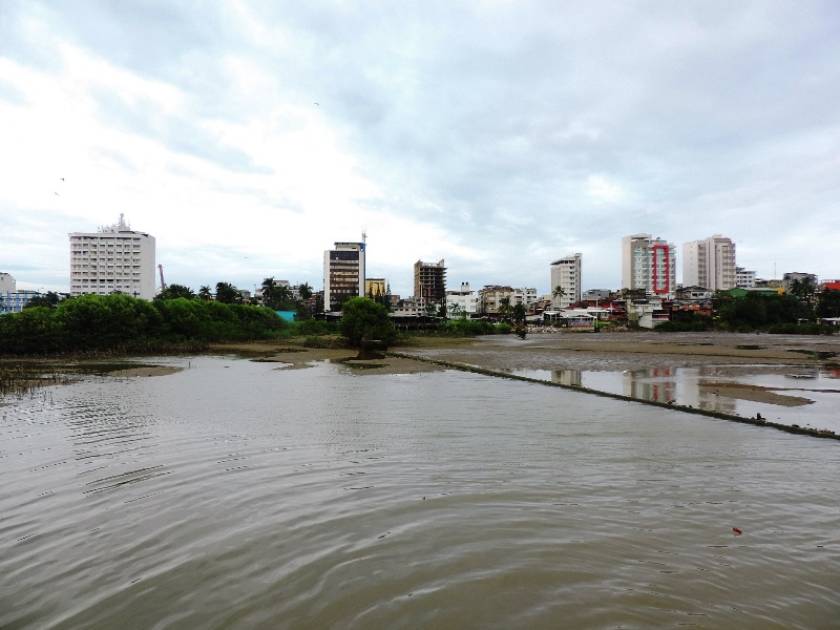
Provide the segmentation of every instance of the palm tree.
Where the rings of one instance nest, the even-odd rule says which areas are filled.
[[[218,282],[216,285],[216,299],[218,302],[231,304],[234,303],[241,303],[242,299],[240,294],[232,284],[225,282]]]
[[[500,299],[498,312],[504,319],[508,319],[511,311],[510,296],[505,296]]]
[[[306,300],[310,298],[313,294],[313,289],[309,283],[303,283],[299,285],[298,290],[301,299]]]
[[[211,288],[207,285],[202,285],[199,290],[198,295],[202,300],[208,301],[212,299],[212,292]]]
[[[559,285],[554,288],[553,293],[553,297],[562,299],[567,293],[563,287]]]
[[[267,306],[272,303],[275,286],[273,277],[266,277],[262,282],[261,286],[261,290],[262,300],[263,304]]]

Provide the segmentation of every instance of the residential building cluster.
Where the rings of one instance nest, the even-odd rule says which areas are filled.
[[[648,233],[626,235],[621,241],[621,287],[617,292],[607,288],[584,288],[582,253],[569,253],[548,263],[549,293],[540,296],[534,287],[517,287],[502,283],[473,288],[469,282],[460,282],[458,288],[447,289],[447,268],[444,258],[432,263],[417,259],[413,266],[413,296],[394,295],[386,277],[367,277],[367,245],[364,233],[360,241],[339,241],[323,253],[323,290],[301,293],[301,287],[284,280],[273,280],[274,286],[283,288],[310,312],[337,318],[346,299],[364,295],[387,306],[394,316],[408,318],[436,317],[505,317],[521,305],[532,322],[561,323],[572,326],[588,326],[597,320],[623,318],[651,328],[681,310],[711,315],[712,299],[717,291],[789,292],[802,283],[818,288],[818,277],[810,273],[790,272],[777,279],[757,279],[756,272],[736,265],[736,246],[731,238],[718,234],[682,245],[682,284],[677,284],[677,252],[674,243]],[[121,214],[118,222],[91,232],[69,233],[70,259],[70,295],[123,293],[150,300],[156,295],[156,239],[150,234],[131,229]],[[0,273],[0,312],[18,312],[40,292],[17,290],[15,278],[8,273]],[[263,288],[256,288],[253,295],[246,289],[235,289],[243,300],[263,302]],[[821,288],[840,291],[840,280],[828,280]],[[161,283],[164,287],[163,270],[159,265]]]

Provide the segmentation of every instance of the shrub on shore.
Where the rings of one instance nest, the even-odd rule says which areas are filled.
[[[0,354],[42,354],[106,350],[143,351],[164,349],[168,344],[182,346],[198,342],[264,339],[277,335],[289,325],[268,308],[179,298],[150,302],[119,294],[105,296],[87,295],[64,300],[55,309],[37,307],[0,317]]]

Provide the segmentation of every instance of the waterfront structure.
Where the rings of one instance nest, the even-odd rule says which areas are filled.
[[[389,292],[388,284],[385,278],[365,278],[365,295],[373,299],[384,298]]]
[[[622,238],[622,288],[632,290],[642,290],[647,294],[665,296],[672,294],[676,287],[676,254],[674,245],[660,238],[654,238],[649,234],[635,234]]]
[[[706,239],[689,242],[684,244],[683,253],[683,283],[688,286],[698,286],[714,291],[727,290],[736,287],[735,245],[730,238],[719,235],[714,235]]]
[[[566,308],[581,301],[581,271],[582,255],[578,252],[553,261],[550,266],[550,289],[552,296],[552,303],[554,308]],[[562,292],[559,296],[554,294],[558,289]]]
[[[755,288],[756,284],[756,271],[748,270],[742,267],[736,267],[735,278],[735,284],[736,288],[742,288],[746,289],[751,288]]]
[[[459,290],[450,290],[446,291],[446,299],[447,313],[451,316],[458,314],[464,313],[469,315],[477,313],[479,309],[479,299],[478,292],[471,289],[469,282],[462,282]]]
[[[155,292],[155,238],[148,233],[131,230],[121,214],[117,224],[100,227],[96,233],[78,232],[69,234],[70,250],[70,295],[75,296],[87,294],[106,295],[114,293],[122,293],[146,300],[154,299]]]
[[[362,242],[335,242],[334,249],[324,251],[324,311],[338,311],[347,299],[365,295],[366,251],[366,243]]]
[[[417,261],[414,266],[414,297],[437,303],[444,301],[446,297],[446,269],[444,259],[440,259],[437,263],[426,263],[420,260]]]
[[[16,292],[16,280],[10,273],[0,272],[0,294],[11,293]]]

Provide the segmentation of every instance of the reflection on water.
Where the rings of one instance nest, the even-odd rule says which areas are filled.
[[[0,627],[112,628],[117,627],[354,627],[358,628],[425,627],[830,627],[837,622],[837,567],[840,562],[837,447],[825,441],[537,385],[457,372],[379,376],[346,374],[328,364],[300,370],[277,370],[270,364],[208,357],[192,359],[193,369],[160,378],[93,379],[9,402],[0,411]],[[638,395],[684,395],[678,374],[637,374]],[[568,384],[634,386],[630,376],[580,373],[556,374]]]
[[[776,366],[761,371],[763,366],[725,366],[643,368],[635,370],[613,371],[566,369],[515,369],[510,373],[575,387],[584,387],[645,400],[689,406],[710,411],[753,417],[758,413],[772,420],[840,431],[840,385],[837,381],[838,370],[807,366],[792,366],[780,375]],[[714,387],[718,383],[757,386],[784,395],[806,398],[814,404],[787,407],[765,402],[735,398],[730,389]]]

